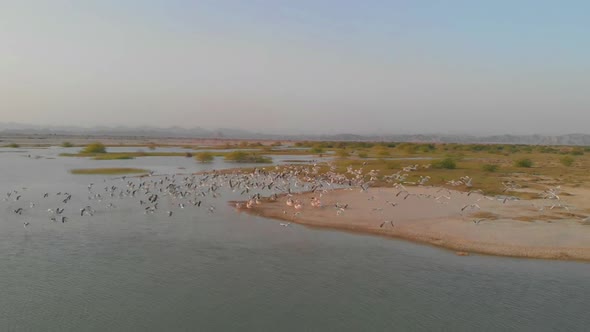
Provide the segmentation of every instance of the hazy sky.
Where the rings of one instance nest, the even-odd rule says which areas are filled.
[[[216,0],[198,1],[168,0],[156,1],[91,0],[0,1],[0,122],[91,126],[98,125],[224,127],[272,132],[363,133],[590,133],[590,1],[454,1],[242,0],[230,1]]]

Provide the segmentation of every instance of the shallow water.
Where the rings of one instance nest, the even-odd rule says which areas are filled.
[[[95,216],[82,218],[73,213],[86,204],[87,186],[91,181],[97,186],[122,182],[108,177],[71,175],[68,169],[90,167],[140,167],[163,173],[192,172],[235,166],[218,159],[212,164],[198,164],[191,158],[150,157],[125,160],[94,161],[82,158],[57,158],[63,148],[0,153],[0,198],[14,188],[22,194],[21,200],[0,201],[0,326],[2,330],[191,331],[235,330],[246,331],[334,331],[385,330],[516,331],[585,330],[590,323],[587,309],[590,305],[590,265],[586,263],[518,259],[484,256],[459,257],[448,251],[398,240],[297,226],[282,227],[275,221],[236,212],[224,202],[236,195],[227,195],[207,203],[216,206],[215,214],[205,209],[176,209],[173,217],[143,214],[130,198],[117,201],[114,209],[97,209]],[[58,206],[57,191],[73,193],[71,221],[63,224],[50,222],[44,210]],[[17,207],[27,207],[30,201],[38,205],[19,216],[11,211]],[[28,153],[43,156],[39,159],[27,158]],[[25,230],[22,220],[28,220],[31,224]],[[41,198],[44,192],[52,193],[48,199]]]

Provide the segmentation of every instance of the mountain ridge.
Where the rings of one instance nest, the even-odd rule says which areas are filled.
[[[187,128],[179,127],[171,127],[165,128],[145,126],[138,127],[118,126],[100,126],[88,128],[71,126],[44,126],[13,123],[0,123],[0,135],[59,135],[112,136],[116,137],[125,136],[143,137],[198,138],[288,140],[322,140],[345,141],[383,141],[406,142],[447,143],[517,144],[540,145],[590,145],[590,134],[576,133],[559,135],[525,134],[518,135],[514,134],[486,135],[481,136],[469,134],[402,134],[368,135],[351,133],[331,134],[271,134],[232,128],[207,129],[200,127]]]

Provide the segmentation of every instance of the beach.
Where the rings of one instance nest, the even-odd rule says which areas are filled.
[[[314,227],[320,227],[387,236],[433,245],[456,251],[460,256],[474,253],[518,257],[569,260],[590,260],[590,225],[583,221],[586,211],[581,209],[588,190],[570,188],[568,202],[579,207],[575,210],[562,206],[554,206],[556,202],[544,199],[524,200],[507,200],[437,187],[408,187],[406,192],[393,188],[371,188],[366,191],[345,189],[332,190],[324,193],[310,192],[280,197],[275,201],[266,201],[249,209],[239,209],[248,213]],[[288,198],[302,202],[302,207],[298,210],[286,204]],[[311,202],[320,199],[321,207],[312,207]]]

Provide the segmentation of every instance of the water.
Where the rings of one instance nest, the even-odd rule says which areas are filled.
[[[2,199],[7,191],[24,187],[22,202],[0,202],[0,325],[2,330],[85,331],[345,331],[438,330],[461,331],[522,331],[585,330],[590,324],[587,308],[590,304],[590,265],[585,263],[518,259],[483,256],[459,257],[448,251],[398,240],[296,226],[282,227],[275,221],[235,212],[220,199],[214,203],[217,211],[211,215],[203,209],[177,210],[172,218],[143,214],[123,200],[116,209],[98,211],[94,217],[76,218],[65,224],[50,222],[42,213],[28,212],[19,217],[10,211],[13,206],[35,200],[40,211],[54,203],[43,203],[42,192],[69,191],[74,194],[71,204],[83,204],[87,183],[103,181],[104,176],[73,176],[66,171],[71,168],[128,166],[154,169],[163,173],[185,172],[235,166],[218,160],[212,165],[202,165],[189,158],[140,158],[122,161],[96,161],[78,158],[32,159],[25,157],[29,152],[0,153]],[[29,151],[46,157],[55,157],[61,149]],[[28,218],[32,224],[26,230],[22,225],[22,218]]]

